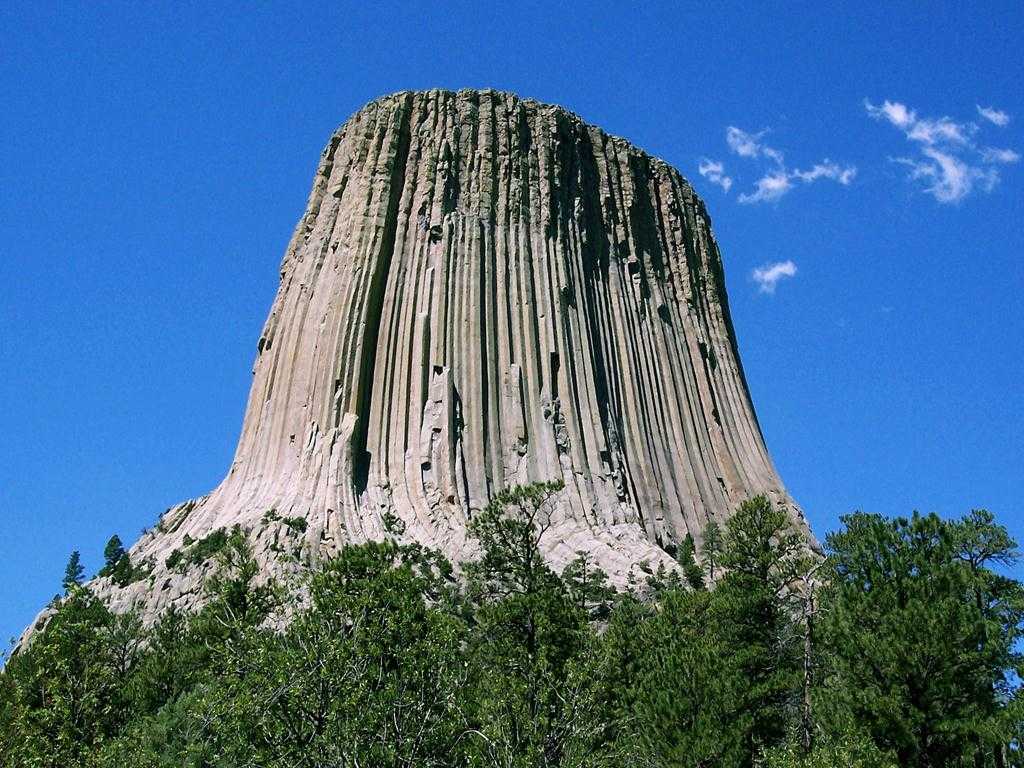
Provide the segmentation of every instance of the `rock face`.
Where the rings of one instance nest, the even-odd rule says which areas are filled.
[[[308,205],[283,259],[280,287],[259,342],[253,382],[238,449],[226,478],[210,495],[173,508],[130,550],[133,562],[151,566],[153,575],[122,588],[100,578],[93,585],[116,609],[135,606],[150,616],[171,604],[195,605],[210,564],[188,556],[209,533],[238,524],[246,530],[268,575],[296,569],[294,554],[316,561],[347,543],[389,537],[439,548],[457,562],[472,553],[465,523],[504,485],[563,479],[555,520],[543,543],[555,568],[585,549],[620,585],[640,563],[670,562],[674,545],[689,532],[698,537],[709,520],[724,520],[741,500],[764,491],[802,517],[785,492],[766,451],[743,376],[728,309],[721,261],[704,205],[675,169],[561,109],[493,91],[431,91],[390,95],[365,106],[332,136],[321,158]]]

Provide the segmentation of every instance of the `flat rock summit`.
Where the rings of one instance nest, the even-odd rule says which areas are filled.
[[[197,555],[218,531],[238,526],[247,533],[266,575],[284,575],[331,555],[347,543],[388,537],[438,548],[456,563],[474,553],[466,524],[503,486],[560,479],[565,486],[542,544],[555,569],[585,550],[621,585],[635,569],[670,563],[679,540],[729,516],[741,501],[764,492],[806,526],[771,464],[749,396],[728,308],[721,258],[704,204],[677,170],[561,108],[493,91],[433,91],[391,94],[366,105],[333,134],[322,154],[307,206],[280,267],[280,287],[257,345],[254,378],[236,454],[223,482],[208,495],[173,507],[129,550],[132,563],[149,574],[122,587],[103,576],[91,585],[115,610],[136,607],[151,619],[168,606],[195,607],[214,563]]]

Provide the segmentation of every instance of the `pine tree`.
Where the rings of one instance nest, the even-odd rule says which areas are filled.
[[[568,564],[561,574],[561,580],[570,598],[590,620],[607,620],[615,601],[616,590],[608,583],[607,574],[593,563],[591,555],[579,550],[575,559]]]
[[[604,614],[606,576],[584,558],[576,560],[562,577],[551,570],[542,557],[540,542],[551,523],[554,498],[563,485],[558,482],[508,488],[496,495],[491,504],[471,521],[468,532],[480,543],[481,557],[466,565],[473,626],[467,646],[471,717],[476,723],[466,741],[471,765],[502,765],[529,766],[595,763],[595,756],[604,746],[600,737],[608,727],[598,702],[598,641],[588,624],[588,613]]]
[[[687,582],[693,590],[702,590],[706,588],[703,571],[695,558],[696,548],[692,534],[687,534],[678,551],[677,560],[682,568]]]
[[[720,562],[723,544],[723,538],[721,528],[717,522],[712,519],[702,533],[702,545],[701,552],[708,581],[713,584],[720,570]]]
[[[750,768],[765,749],[782,744],[789,725],[790,704],[799,688],[798,661],[794,639],[795,616],[789,586],[802,567],[806,546],[786,512],[761,496],[742,504],[723,531],[713,524],[704,534],[704,561],[716,584],[714,590],[686,589],[683,583],[665,583],[654,593],[658,606],[649,619],[629,629],[630,642],[643,660],[636,675],[621,675],[633,689],[624,698],[639,729],[637,735],[657,764],[687,767]],[[689,541],[682,545],[679,556],[690,587],[702,582]],[[607,636],[613,641],[624,635],[615,615]]]
[[[65,591],[68,592],[74,587],[80,585],[84,576],[84,569],[81,564],[79,551],[75,550],[71,554],[67,563],[62,584]]]
[[[247,558],[240,538],[230,545],[236,550],[209,615],[216,625],[231,623],[231,632],[211,658],[219,673],[217,683],[202,703],[210,716],[203,737],[218,757],[207,764],[287,766],[299,765],[398,766],[447,766],[459,764],[449,754],[461,747],[460,732],[466,666],[459,657],[465,636],[461,621],[429,604],[430,597],[442,591],[451,569],[439,558],[425,556],[421,549],[382,541],[346,547],[310,578],[308,604],[292,616],[283,631],[262,626],[264,614],[241,606],[238,595],[254,589],[246,564]]]
[[[830,571],[822,591],[820,633],[824,647],[825,685],[819,692],[819,706],[828,727],[838,731],[848,722],[861,723],[879,747],[895,754],[900,765],[911,768],[952,765],[969,758],[979,765],[1014,739],[1005,727],[1004,714],[1024,659],[1016,648],[1024,632],[1024,586],[992,569],[995,565],[1011,569],[1018,557],[1015,543],[988,513],[979,511],[960,521],[946,521],[933,514],[890,520],[879,515],[859,513],[843,518],[845,529],[828,537]]]
[[[119,537],[115,533],[107,543],[104,549],[104,556],[105,564],[99,575],[107,575],[111,573],[126,554],[122,543]]]
[[[976,511],[959,522],[918,515],[909,520],[854,514],[827,541],[826,563],[813,559],[786,511],[762,496],[751,500],[710,540],[715,589],[694,589],[691,541],[681,543],[680,567],[652,574],[651,602],[610,592],[604,574],[583,554],[558,575],[545,563],[540,546],[558,484],[509,489],[471,522],[482,553],[459,577],[438,552],[391,542],[349,546],[305,577],[300,595],[263,583],[243,530],[220,531],[206,607],[190,617],[171,610],[149,629],[132,613],[114,615],[87,589],[78,589],[83,570],[78,551],[68,561],[66,589],[30,644],[16,649],[0,673],[0,766],[61,765],[70,768],[152,768],[158,765],[373,765],[381,768],[479,766],[608,768],[621,765],[735,768],[892,768],[1020,768],[1024,723],[1023,689],[1024,587],[1009,576],[1018,560],[1016,544],[986,511]],[[132,564],[114,536],[104,554],[116,573]],[[812,575],[822,578],[811,605],[805,586]]]
[[[797,601],[793,586],[807,569],[807,544],[795,529],[786,510],[773,504],[766,496],[757,496],[740,505],[735,514],[727,523],[723,536],[720,560],[722,572],[712,600],[713,623],[726,647],[730,649],[745,681],[735,727],[740,730],[749,755],[755,756],[761,751],[781,744],[788,728],[788,706],[799,690],[800,668],[796,629]]]
[[[617,696],[628,708],[622,720],[633,725],[650,758],[645,764],[686,768],[713,766],[717,768],[750,768],[753,752],[745,737],[752,721],[743,697],[748,685],[740,650],[731,646],[722,628],[715,602],[720,591],[690,591],[681,586],[669,587],[660,594],[657,609],[647,616],[637,615],[638,605],[621,617],[617,610],[605,641],[619,645],[625,640],[627,646],[612,649],[617,657],[627,664],[617,676],[627,686]],[[621,618],[625,618],[630,624],[622,627]]]
[[[111,578],[113,582],[123,587],[126,586],[138,577],[144,572],[135,568],[119,537],[115,534],[110,538],[104,549],[104,557],[105,563],[97,575]]]

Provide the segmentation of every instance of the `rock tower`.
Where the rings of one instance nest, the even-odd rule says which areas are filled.
[[[727,301],[721,259],[704,205],[676,169],[560,108],[490,90],[405,92],[374,100],[334,133],[322,154],[307,207],[283,258],[280,287],[257,346],[253,382],[237,451],[226,478],[210,495],[173,507],[131,550],[132,561],[153,573],[123,588],[101,578],[93,584],[115,609],[133,605],[151,616],[172,603],[187,607],[197,603],[210,563],[183,556],[217,529],[242,526],[268,574],[295,568],[293,554],[316,561],[348,543],[390,537],[437,547],[457,562],[472,552],[465,524],[504,485],[562,479],[554,523],[542,542],[556,569],[585,549],[620,584],[644,561],[656,568],[688,532],[698,537],[709,520],[724,520],[743,499],[764,491],[802,517],[787,495],[766,451],[741,367]]]

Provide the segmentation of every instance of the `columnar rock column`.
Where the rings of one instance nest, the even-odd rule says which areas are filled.
[[[134,604],[151,613],[171,603],[195,603],[205,566],[167,567],[167,556],[215,530],[238,524],[248,531],[269,574],[291,567],[281,552],[297,551],[316,560],[347,543],[390,536],[439,548],[456,561],[471,553],[465,524],[500,489],[511,484],[560,479],[565,482],[554,524],[542,543],[556,568],[584,549],[621,584],[642,560],[657,567],[688,532],[697,537],[710,520],[723,520],[747,497],[763,491],[794,510],[767,453],[744,380],[728,309],[721,260],[704,206],[677,170],[561,109],[493,91],[427,92],[389,95],[364,107],[333,135],[320,160],[309,203],[284,256],[278,293],[258,344],[255,374],[236,457],[224,482],[207,497],[173,508],[130,552],[135,562],[150,562],[154,577],[123,588],[96,583],[116,607]],[[306,529],[282,521],[300,517]]]

